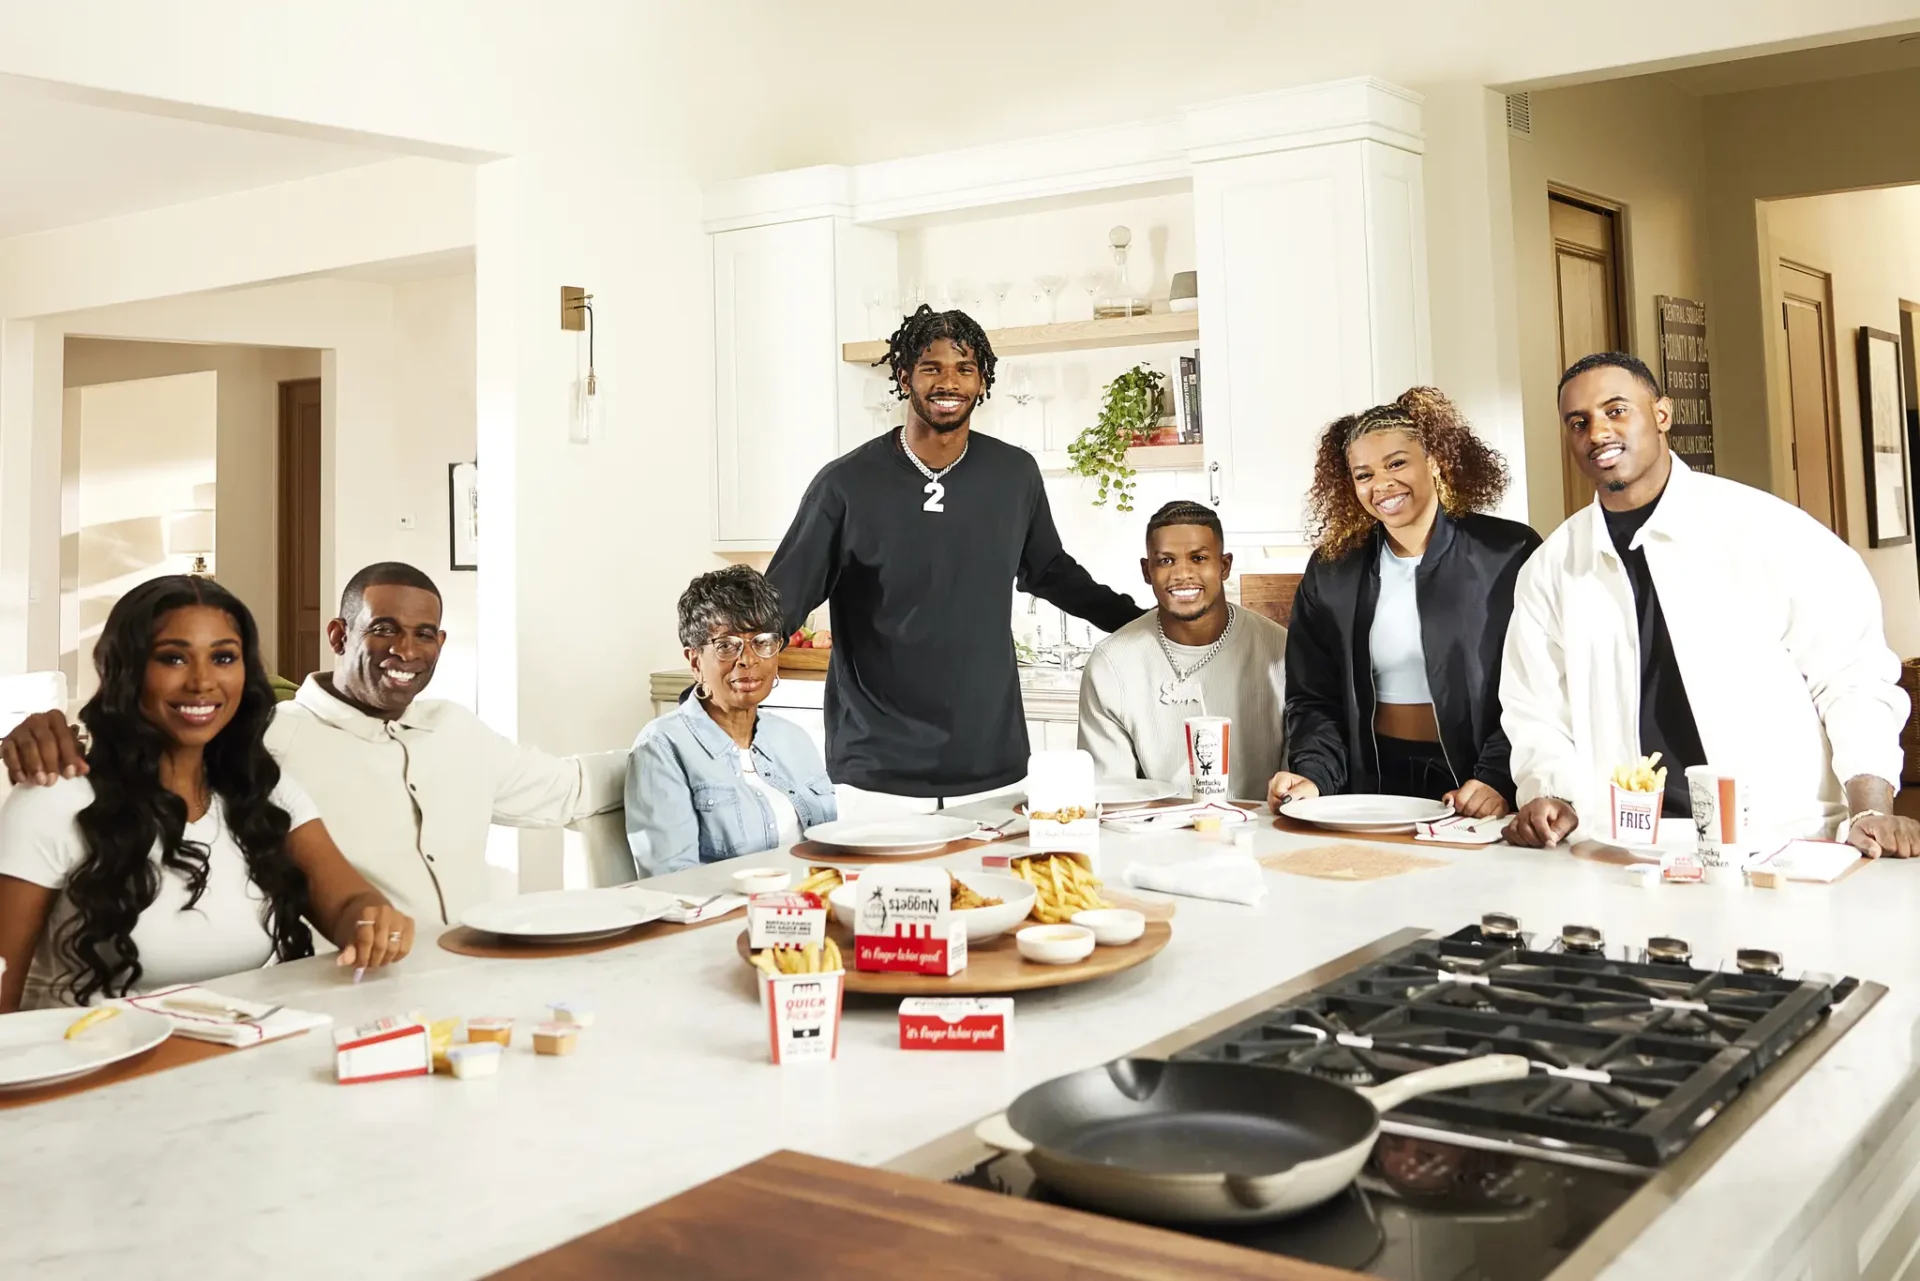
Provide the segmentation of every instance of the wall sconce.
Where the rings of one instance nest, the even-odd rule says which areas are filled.
[[[172,512],[167,516],[165,530],[165,545],[169,556],[194,556],[194,563],[190,573],[194,576],[211,576],[206,557],[214,552],[215,512],[211,509],[189,509]]]
[[[577,287],[562,286],[562,329],[572,331],[584,330],[587,336],[587,363],[585,375],[575,381],[569,412],[569,442],[588,445],[599,439],[601,434],[601,403],[594,364],[592,295]]]

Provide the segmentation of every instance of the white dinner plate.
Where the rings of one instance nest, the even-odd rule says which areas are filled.
[[[1097,784],[1095,791],[1096,802],[1106,813],[1177,797],[1180,791],[1171,783],[1146,779],[1108,781]]]
[[[1413,831],[1417,823],[1445,818],[1453,812],[1447,804],[1422,798],[1390,795],[1350,794],[1291,800],[1282,805],[1281,813],[1291,819],[1338,831],[1383,833]]]
[[[124,1007],[118,1015],[90,1027],[73,1040],[64,1039],[66,1030],[86,1012],[80,1008],[56,1008],[0,1015],[0,1092],[39,1087],[79,1077],[152,1049],[171,1036],[172,1020],[161,1014]]]
[[[939,814],[927,815],[905,815],[882,819],[840,820],[808,828],[805,834],[807,840],[839,849],[874,856],[896,855],[904,856],[932,851],[952,841],[970,836],[980,828],[976,822]]]
[[[465,912],[461,924],[491,934],[553,943],[586,941],[611,936],[663,917],[676,903],[672,895],[631,887],[609,889],[536,892],[501,901],[480,904]]]

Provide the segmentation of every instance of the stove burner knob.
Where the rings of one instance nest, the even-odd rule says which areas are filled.
[[[1649,963],[1683,966],[1690,964],[1692,958],[1690,946],[1685,940],[1671,937],[1653,937],[1648,940],[1646,947],[1646,958]]]
[[[1489,913],[1482,916],[1480,923],[1480,931],[1486,936],[1504,941],[1518,942],[1521,936],[1521,926],[1517,917],[1504,913]]]
[[[1739,971],[1746,974],[1773,976],[1780,976],[1783,970],[1783,960],[1777,952],[1761,949],[1738,949],[1736,956],[1736,966]]]
[[[1564,925],[1560,935],[1562,947],[1569,952],[1583,954],[1599,954],[1604,952],[1604,939],[1601,931],[1594,927],[1575,924]]]

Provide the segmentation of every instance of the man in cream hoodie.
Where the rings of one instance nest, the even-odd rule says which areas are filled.
[[[1658,751],[1668,772],[1665,814],[1688,815],[1686,767],[1706,764],[1739,777],[1748,786],[1754,824],[1763,839],[1837,835],[1870,855],[1920,855],[1920,823],[1889,816],[1903,761],[1898,740],[1909,706],[1884,637],[1878,592],[1859,556],[1811,517],[1768,493],[1687,468],[1667,447],[1672,409],[1646,365],[1628,354],[1604,353],[1584,358],[1563,374],[1558,401],[1566,446],[1597,500],[1560,526],[1521,570],[1505,650],[1501,695],[1520,807],[1505,834],[1512,844],[1541,847],[1600,827],[1611,770]]]

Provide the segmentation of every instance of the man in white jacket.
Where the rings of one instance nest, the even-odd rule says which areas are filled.
[[[1870,855],[1920,855],[1920,823],[1889,816],[1903,757],[1898,743],[1909,702],[1897,685],[1898,662],[1884,640],[1879,595],[1859,556],[1811,517],[1768,493],[1687,468],[1667,447],[1671,407],[1646,365],[1628,354],[1604,353],[1581,359],[1560,380],[1559,408],[1567,449],[1596,490],[1596,502],[1563,523],[1521,570],[1505,651],[1500,694],[1520,806],[1505,835],[1513,845],[1553,846],[1586,824],[1597,828],[1612,770],[1658,750],[1668,771],[1667,814],[1687,815],[1686,767],[1707,764],[1740,778],[1749,789],[1754,827],[1766,838],[1836,835]]]

